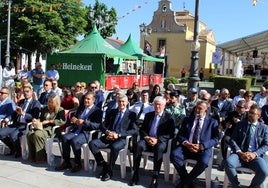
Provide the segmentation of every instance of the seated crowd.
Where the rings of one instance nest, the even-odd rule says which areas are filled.
[[[154,154],[153,163],[153,172],[150,187],[158,187],[158,179],[164,154],[167,149],[169,140],[173,140],[170,158],[181,179],[174,187],[192,187],[194,179],[198,177],[207,167],[212,156],[213,147],[220,146],[223,160],[219,167],[220,171],[224,169],[233,187],[240,187],[237,175],[236,168],[241,166],[249,168],[256,173],[249,187],[259,187],[264,181],[268,173],[267,165],[263,157],[268,150],[268,96],[265,88],[261,86],[260,91],[254,98],[252,91],[239,90],[239,94],[232,99],[228,90],[223,88],[213,96],[204,89],[198,92],[196,88],[189,88],[186,98],[171,83],[163,94],[158,84],[154,85],[151,90],[139,90],[138,83],[134,82],[132,87],[125,92],[118,85],[114,85],[112,90],[105,99],[104,93],[98,81],[93,81],[86,86],[86,82],[77,82],[73,88],[59,88],[57,80],[47,79],[43,85],[43,91],[39,94],[35,93],[31,84],[26,82],[17,91],[15,99],[11,101],[10,88],[2,87],[0,91],[0,118],[1,122],[0,139],[11,151],[6,155],[14,155],[17,159],[22,154],[20,142],[20,137],[26,135],[28,147],[28,158],[29,162],[41,163],[47,160],[45,147],[46,139],[56,136],[60,141],[63,161],[55,167],[56,172],[70,168],[73,173],[82,170],[81,159],[81,148],[83,144],[87,144],[95,159],[97,166],[103,167],[98,177],[103,181],[110,180],[113,176],[113,170],[120,151],[126,146],[126,137],[131,136],[130,150],[133,154],[133,173],[129,185],[133,186],[139,183],[140,175],[139,170],[143,151],[149,151]],[[198,161],[189,173],[184,164],[185,159],[193,159]],[[105,161],[100,151],[105,148],[110,148],[109,161]],[[89,140],[93,129],[101,134],[94,134],[93,139]],[[71,148],[74,154],[74,162],[70,156]],[[227,156],[228,147],[233,151]]]

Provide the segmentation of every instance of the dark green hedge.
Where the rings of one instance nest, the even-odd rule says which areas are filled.
[[[167,87],[170,83],[177,84],[179,83],[177,78],[175,77],[168,77],[164,79],[164,87],[167,91]]]
[[[238,95],[239,91],[239,89],[244,89],[248,91],[250,90],[250,88],[252,80],[251,78],[246,78],[248,77],[242,78],[231,77],[223,76],[215,76],[214,81],[214,88],[217,89],[227,88],[229,91],[232,98],[237,95]]]

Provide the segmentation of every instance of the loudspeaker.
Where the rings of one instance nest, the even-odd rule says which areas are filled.
[[[257,58],[258,54],[258,50],[253,50],[253,58]]]

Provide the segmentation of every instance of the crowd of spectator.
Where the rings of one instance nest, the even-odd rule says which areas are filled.
[[[41,163],[46,161],[46,155],[45,144],[46,140],[55,134],[61,142],[63,162],[55,167],[56,171],[70,169],[74,173],[81,170],[81,146],[87,142],[98,166],[103,167],[99,177],[102,181],[107,181],[113,177],[113,170],[120,150],[125,147],[127,137],[132,136],[130,147],[134,160],[133,173],[129,186],[139,184],[139,168],[143,151],[150,151],[154,153],[152,180],[149,187],[157,187],[160,170],[163,159],[163,154],[166,150],[169,140],[173,138],[172,150],[170,158],[180,177],[180,182],[174,187],[191,187],[193,180],[203,172],[207,167],[212,154],[213,147],[220,147],[223,159],[218,170],[225,170],[231,183],[235,187],[240,187],[235,168],[243,165],[255,171],[255,176],[251,182],[250,187],[258,187],[264,180],[268,173],[263,157],[268,148],[268,95],[265,87],[260,87],[260,92],[254,96],[253,92],[238,88],[238,95],[232,99],[228,89],[221,88],[212,94],[205,90],[199,90],[195,88],[189,88],[185,97],[173,84],[169,84],[166,91],[161,91],[160,85],[150,85],[146,90],[140,90],[138,82],[134,82],[131,88],[124,90],[117,85],[113,85],[113,90],[106,95],[98,80],[96,80],[87,84],[83,81],[75,83],[73,87],[60,88],[58,84],[59,76],[53,64],[47,72],[42,71],[41,63],[37,63],[35,69],[29,74],[25,65],[18,75],[7,71],[12,70],[12,63],[5,71],[6,76],[0,92],[0,118],[1,122],[0,139],[11,151],[6,154],[21,157],[20,137],[26,134],[29,153],[28,160],[35,163]],[[189,174],[185,167],[184,160],[189,158],[196,159],[197,163]],[[104,148],[111,148],[109,161],[105,161],[100,151]],[[89,140],[91,130],[96,130],[102,133]],[[21,83],[15,90],[15,85],[12,80],[17,76]],[[228,146],[234,151],[231,155],[227,156]],[[70,158],[71,147],[74,154],[74,161]],[[52,131],[53,127],[58,127],[54,134]],[[10,93],[14,89],[14,95]]]

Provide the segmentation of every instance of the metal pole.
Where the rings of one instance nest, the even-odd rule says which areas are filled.
[[[12,1],[10,0],[8,0],[8,12],[7,27],[7,38],[6,51],[5,58],[6,56],[5,62],[5,64],[7,67],[10,62],[10,29],[11,13],[11,5]]]
[[[199,26],[199,0],[196,0],[195,3],[195,11],[194,28],[194,32],[192,48],[191,62],[190,75],[188,82],[188,88],[195,87],[193,88],[198,88],[198,83],[200,80],[199,76],[198,75],[198,67],[199,51],[199,47],[200,45],[198,40]]]

